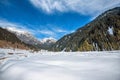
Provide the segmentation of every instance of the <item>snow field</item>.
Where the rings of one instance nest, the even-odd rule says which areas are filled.
[[[94,52],[43,52],[33,53],[29,51],[17,50],[12,52],[11,50],[4,50],[0,50],[0,56],[0,57],[5,55],[3,54],[1,54],[3,51],[8,58],[8,56],[11,58],[7,59],[4,59],[4,63],[0,64],[0,80],[120,80],[120,51],[114,51]],[[25,55],[28,57],[19,56],[15,54],[18,53],[24,53],[21,55]],[[9,52],[14,53],[14,55],[12,55],[6,54]]]

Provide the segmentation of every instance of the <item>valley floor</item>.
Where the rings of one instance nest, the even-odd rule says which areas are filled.
[[[101,52],[61,52],[39,52],[35,53],[27,51],[15,50],[4,49],[0,49],[0,80],[120,80],[120,51],[111,51],[105,52],[107,51]]]

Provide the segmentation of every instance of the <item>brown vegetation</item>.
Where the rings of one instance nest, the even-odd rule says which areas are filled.
[[[7,41],[0,40],[0,48],[13,48],[24,49],[28,50],[29,48],[22,44],[9,42]]]

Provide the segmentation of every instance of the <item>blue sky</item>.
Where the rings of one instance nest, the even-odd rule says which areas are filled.
[[[41,39],[51,37],[56,39],[60,39],[63,35],[73,32],[77,29],[81,27],[86,24],[92,20],[101,13],[111,8],[113,8],[120,5],[120,0],[91,0],[93,1],[87,0],[0,0],[0,26],[5,27],[10,27],[13,29],[20,31],[25,31],[29,32],[39,39]]]

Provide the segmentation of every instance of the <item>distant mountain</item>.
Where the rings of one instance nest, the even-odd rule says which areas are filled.
[[[14,34],[5,29],[4,29],[0,27],[0,48],[13,48],[26,49],[34,49],[36,48],[23,42]]]
[[[45,38],[41,40],[40,39],[41,45],[42,50],[43,49],[50,50],[54,44],[55,44],[57,40],[53,38]]]
[[[62,38],[56,42],[56,43],[52,48],[52,50],[57,51],[95,51],[112,50],[120,50],[120,7],[115,7],[117,8],[111,9],[105,12],[99,16],[94,20],[81,28],[80,28],[73,33],[66,35]]]
[[[47,50],[51,48],[51,46],[57,41],[53,38],[46,38],[39,40],[33,36],[33,35],[28,32],[16,30],[13,29],[8,27],[7,29],[6,27],[7,30],[15,34],[21,41],[25,43],[36,47],[40,49],[44,49]]]
[[[12,29],[12,28],[7,27],[4,29],[6,29],[11,32],[15,34],[20,40],[27,44],[34,45],[38,45],[42,43],[38,40],[32,35],[28,32],[26,31],[21,31]]]
[[[53,38],[45,38],[39,41],[43,44],[49,45],[52,44],[54,44],[57,40]]]

